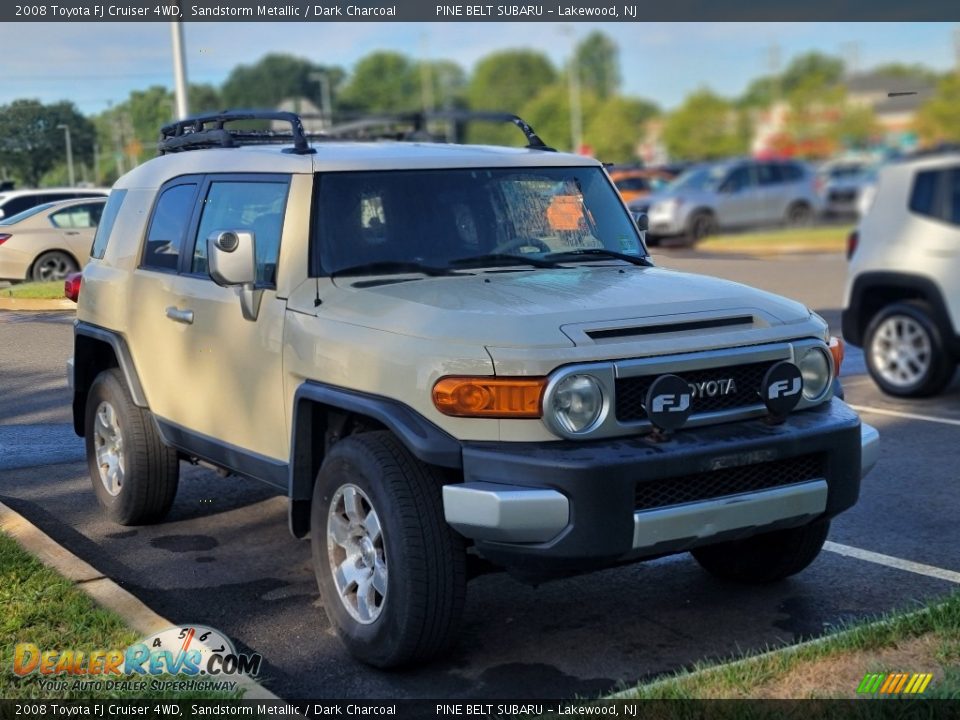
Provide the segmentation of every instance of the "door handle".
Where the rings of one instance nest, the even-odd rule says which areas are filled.
[[[166,307],[166,315],[169,319],[186,324],[192,324],[194,320],[194,314],[192,310],[180,310],[174,306]]]
[[[79,231],[66,231],[65,235],[78,235],[80,234]]]

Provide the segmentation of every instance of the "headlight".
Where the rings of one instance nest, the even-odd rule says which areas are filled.
[[[819,347],[813,347],[805,350],[798,363],[803,379],[803,396],[809,401],[815,401],[821,399],[826,393],[832,380],[829,359],[825,350]]]
[[[575,374],[565,378],[558,383],[551,396],[549,408],[545,408],[558,427],[571,434],[583,432],[591,427],[600,416],[603,406],[603,395],[598,381],[589,375]]]

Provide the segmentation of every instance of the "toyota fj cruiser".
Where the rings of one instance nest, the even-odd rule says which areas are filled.
[[[876,460],[879,436],[836,396],[842,350],[821,318],[795,302],[734,283],[656,268],[646,253],[641,232],[598,161],[551,151],[524,122],[510,116],[529,141],[525,149],[422,142],[312,142],[295,115],[230,113],[178,122],[163,129],[159,156],[120,178],[110,195],[83,277],[70,366],[75,430],[84,437],[94,492],[109,516],[121,525],[160,521],[172,506],[181,460],[200,461],[269,483],[288,495],[292,535],[311,538],[317,579],[328,618],[352,654],[376,666],[393,666],[438,654],[454,639],[470,569],[493,564],[534,581],[687,550],[717,576],[748,582],[770,582],[801,571],[819,554],[832,517],[855,504],[862,477]],[[243,130],[230,123],[254,117],[290,122],[291,132]]]

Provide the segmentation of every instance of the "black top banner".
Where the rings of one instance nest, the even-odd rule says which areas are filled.
[[[450,0],[183,0],[177,2],[158,2],[154,0],[134,0],[112,3],[101,0],[67,0],[63,2],[0,3],[0,22],[167,22],[174,20],[189,22],[472,22],[609,22],[686,21],[735,22],[758,21],[960,21],[960,3],[956,0],[750,0],[619,0],[540,0],[537,4],[513,2],[461,2]]]

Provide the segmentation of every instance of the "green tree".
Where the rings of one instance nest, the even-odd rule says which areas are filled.
[[[960,75],[950,74],[940,81],[933,96],[922,104],[917,114],[916,127],[922,140],[928,143],[947,142],[960,142]]]
[[[807,87],[816,86],[824,87],[835,85],[841,81],[844,73],[844,64],[841,59],[814,51],[794,57],[782,75],[781,80],[782,90],[785,95],[789,95],[801,86]]]
[[[189,110],[191,114],[207,113],[220,111],[225,109],[222,98],[218,89],[211,85],[207,84],[190,84],[188,91],[188,100]]]
[[[491,54],[481,59],[474,69],[467,91],[467,98],[471,109],[518,113],[533,98],[557,80],[557,73],[546,56],[538,52],[527,50],[506,50]],[[484,123],[474,123],[469,130],[470,142],[478,142],[516,145],[523,144],[523,137],[515,128],[499,127]]]
[[[937,72],[921,64],[888,63],[873,68],[872,73],[879,76],[893,78],[915,84],[920,87],[934,86],[940,78]]]
[[[666,117],[663,132],[663,139],[671,156],[679,159],[698,160],[710,160],[744,153],[748,148],[732,103],[707,89],[701,89],[688,97],[680,107]]]
[[[747,108],[766,108],[773,104],[780,92],[780,78],[773,76],[762,76],[753,80],[748,86],[745,92],[739,99],[737,103],[740,107]]]
[[[545,87],[531,100],[522,106],[519,113],[534,129],[546,144],[557,149],[567,151],[571,150],[570,101],[569,90],[565,84],[556,83]],[[581,112],[584,120],[595,115],[599,101],[591,92],[581,94]],[[524,136],[514,127],[503,127],[498,130],[509,135],[502,144],[520,145],[525,144]]]
[[[641,99],[616,96],[608,98],[600,103],[596,110],[590,114],[584,133],[585,142],[592,148],[595,156],[605,162],[624,163],[636,160],[637,145],[643,136],[645,123],[658,114],[658,108],[654,103]]]
[[[375,113],[401,112],[418,110],[422,107],[420,74],[417,65],[406,56],[395,52],[379,51],[360,58],[340,95],[342,106],[352,112]]]
[[[582,87],[602,100],[618,93],[621,81],[618,47],[612,39],[600,31],[593,31],[578,43],[575,52],[575,67],[577,67]]]
[[[63,101],[47,105],[32,99],[21,99],[0,107],[0,164],[27,186],[37,186],[46,173],[65,160],[65,132],[57,126],[65,125],[70,128],[72,150],[75,163],[88,162],[92,159],[95,131],[92,122],[78,112],[71,102]]]
[[[462,67],[453,61],[445,60],[436,60],[425,62],[417,63],[417,72],[422,81],[424,64],[426,68],[426,74],[430,81],[434,109],[441,110],[458,109],[466,107],[467,76]]]
[[[282,101],[294,98],[306,98],[319,108],[322,102],[322,76],[326,76],[330,85],[331,98],[336,109],[336,96],[346,74],[340,67],[317,65],[305,59],[285,54],[274,53],[265,56],[252,65],[240,65],[233,69],[221,89],[222,103],[225,107],[241,109],[265,109],[276,108]]]

